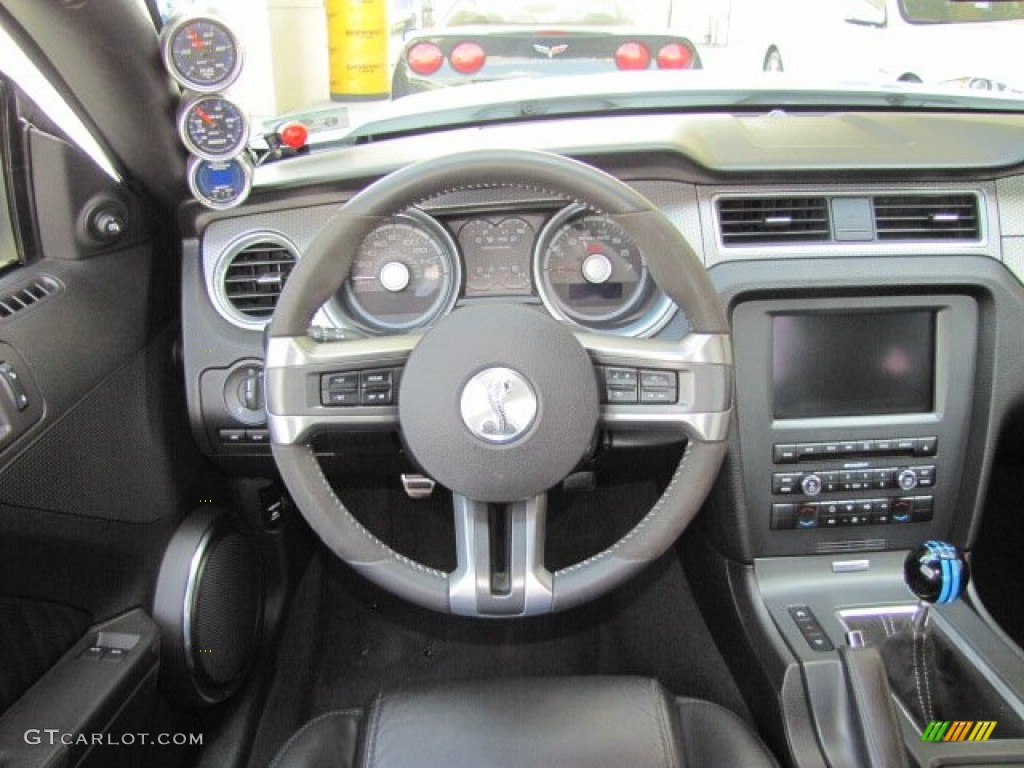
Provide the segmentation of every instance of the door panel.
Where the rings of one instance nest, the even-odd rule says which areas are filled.
[[[75,643],[89,642],[87,627],[148,605],[164,547],[184,511],[198,500],[190,498],[199,460],[190,435],[175,351],[177,342],[178,255],[173,221],[130,185],[110,178],[53,127],[40,120],[23,95],[8,87],[14,101],[8,102],[4,178],[24,262],[0,273],[0,617],[0,648],[20,648],[21,655],[4,655],[15,665],[0,664],[0,714]],[[105,238],[90,225],[98,206],[112,206],[124,223],[116,237]],[[31,689],[36,700],[45,680],[64,679],[75,662],[66,658]],[[28,405],[23,411],[2,364],[12,365],[27,394]],[[48,286],[36,299],[4,301],[18,289],[37,284]],[[24,701],[9,710],[10,718],[25,711]]]

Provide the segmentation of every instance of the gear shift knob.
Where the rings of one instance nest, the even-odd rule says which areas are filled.
[[[929,541],[909,553],[904,563],[904,575],[907,586],[921,601],[933,604],[946,604],[957,600],[965,592],[969,578],[969,567],[963,550],[949,543],[937,541]]]

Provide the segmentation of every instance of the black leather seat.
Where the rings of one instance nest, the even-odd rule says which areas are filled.
[[[291,738],[272,763],[270,768],[577,768],[729,768],[777,768],[777,763],[751,728],[737,716],[722,707],[699,700],[674,698],[654,680],[631,677],[580,677],[449,683],[380,693],[367,712],[349,710],[327,713],[308,723]]]

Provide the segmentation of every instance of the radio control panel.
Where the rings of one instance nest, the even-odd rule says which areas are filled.
[[[938,481],[936,463],[924,463],[938,456],[938,438],[934,436],[919,437],[849,440],[807,443],[776,443],[771,447],[774,470],[771,475],[771,528],[778,530],[805,530],[854,526],[900,524],[932,521],[935,497],[919,491],[933,488]],[[804,500],[775,500],[777,497],[800,497]],[[909,463],[914,459],[922,459],[921,463]]]

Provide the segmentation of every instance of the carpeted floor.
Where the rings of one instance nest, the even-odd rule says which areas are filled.
[[[487,621],[452,618],[413,607],[377,589],[322,550],[312,561],[291,608],[278,659],[276,674],[248,765],[263,768],[292,733],[305,721],[333,709],[363,706],[381,687],[416,681],[517,676],[635,674],[656,677],[677,694],[697,697],[720,703],[749,720],[749,712],[702,619],[678,559],[671,552],[635,580],[598,601],[564,614],[525,620]],[[557,500],[550,525],[549,563],[593,549],[648,507],[657,494],[652,484],[626,484]],[[375,492],[349,502],[371,512],[372,526],[394,531],[410,513],[404,499]],[[407,548],[422,546],[427,537],[399,536]],[[419,514],[441,518],[444,500],[434,510],[419,506]]]

